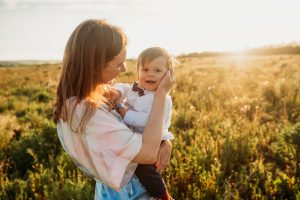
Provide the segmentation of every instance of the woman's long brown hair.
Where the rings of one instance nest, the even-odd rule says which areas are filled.
[[[125,46],[127,42],[127,38],[120,28],[107,23],[103,20],[91,19],[93,20],[87,20],[78,25],[78,26],[73,32],[68,40],[65,50],[62,65],[62,71],[57,90],[57,97],[54,106],[54,120],[56,123],[61,119],[68,122],[74,132],[79,133],[85,132],[84,131],[86,124],[95,112],[100,103],[104,101],[103,96],[103,88],[104,84],[101,79],[106,74],[102,74],[102,72],[108,62],[112,61],[121,51]],[[73,115],[77,104],[86,99],[85,109],[77,127],[73,127],[72,124]],[[68,105],[68,101],[71,97],[73,98],[72,103]]]

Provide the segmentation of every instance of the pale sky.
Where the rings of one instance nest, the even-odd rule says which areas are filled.
[[[121,27],[129,37],[128,58],[135,58],[143,49],[153,46],[160,46],[165,48],[173,55],[192,52],[239,50],[273,44],[283,44],[291,42],[300,42],[300,0],[294,0],[185,0],[85,0],[0,0],[0,60],[30,59],[47,60],[58,60],[62,59],[64,48],[67,40],[74,28],[84,20],[91,18],[101,18]]]

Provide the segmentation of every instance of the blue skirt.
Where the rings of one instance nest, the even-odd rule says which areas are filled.
[[[102,183],[96,180],[95,195],[94,199],[97,200],[148,200],[150,197],[146,190],[145,189],[141,184],[138,179],[134,174],[133,176],[127,184],[118,192],[114,190]]]

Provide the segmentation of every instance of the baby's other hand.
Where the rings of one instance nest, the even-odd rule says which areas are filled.
[[[127,113],[128,109],[122,102],[118,102],[116,105],[116,111],[120,114],[123,119],[126,113]]]
[[[121,96],[121,92],[118,90],[113,88],[113,89],[110,90],[110,99],[116,101],[118,101],[119,100]]]

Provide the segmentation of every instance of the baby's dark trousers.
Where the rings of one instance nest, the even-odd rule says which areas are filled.
[[[135,173],[139,180],[146,189],[150,196],[157,198],[161,198],[166,192],[166,186],[160,174],[156,171],[156,167],[154,165],[146,164],[139,164],[135,172]]]

